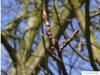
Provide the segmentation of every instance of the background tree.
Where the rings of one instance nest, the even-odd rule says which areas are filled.
[[[95,71],[100,70],[100,39],[100,1],[98,0],[46,0],[2,0],[1,11],[2,15],[1,16],[1,44],[2,42],[1,48],[1,53],[2,59],[1,57],[2,63],[1,61],[2,67],[2,75],[39,75],[69,75],[80,75],[81,72],[85,70],[93,70]]]

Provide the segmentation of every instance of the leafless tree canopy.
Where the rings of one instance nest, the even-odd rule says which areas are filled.
[[[100,0],[1,0],[1,29],[1,57],[2,55],[1,61],[1,65],[2,65],[1,69],[2,75],[81,75],[82,71],[99,71],[100,69]]]

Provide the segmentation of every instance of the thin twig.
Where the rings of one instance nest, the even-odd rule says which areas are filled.
[[[62,51],[73,39],[74,38],[76,37],[78,32],[79,32],[79,29],[77,30],[67,39],[66,39],[64,43],[60,45],[60,50]]]

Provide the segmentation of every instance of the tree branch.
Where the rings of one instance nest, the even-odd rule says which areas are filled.
[[[14,52],[16,52],[10,45],[6,39],[6,38],[2,33],[1,35],[1,42],[5,47],[11,58],[13,62],[15,68],[16,68],[17,58],[16,57],[16,53]]]
[[[90,22],[89,9],[89,4],[90,4],[89,0],[85,0],[85,33],[86,43],[89,55],[90,61],[91,67],[92,65],[93,70],[97,71],[98,69],[95,63],[93,55],[93,51],[91,46],[90,33]]]

